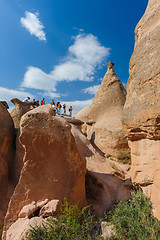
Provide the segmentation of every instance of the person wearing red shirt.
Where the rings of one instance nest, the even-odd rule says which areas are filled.
[[[45,98],[44,97],[41,101],[41,105],[45,105],[45,100],[44,102]]]

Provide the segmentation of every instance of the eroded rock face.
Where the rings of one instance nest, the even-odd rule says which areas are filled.
[[[71,133],[71,126],[66,120],[60,117],[51,116],[53,112],[50,105],[44,105],[46,106],[41,106],[27,113],[21,118],[20,129],[20,135],[19,139],[25,150],[25,154],[23,160],[24,164],[21,173],[20,178],[10,202],[5,222],[5,230],[9,229],[9,228],[17,219],[24,206],[25,206],[34,202],[36,207],[38,201],[43,201],[46,199],[51,200],[55,199],[63,201],[65,196],[68,201],[74,204],[78,202],[80,205],[84,205],[86,201],[85,198],[85,177],[86,165],[85,158],[80,157],[80,155],[76,147],[75,141]],[[3,239],[6,239],[6,231],[3,234]]]
[[[15,98],[10,101],[15,105],[15,108],[13,109],[11,113],[11,117],[12,117],[14,122],[15,128],[19,128],[21,118],[24,114],[30,110],[30,104],[23,102],[22,103],[19,99]]]
[[[116,176],[114,167],[116,167],[120,172],[121,166],[116,165],[116,161],[114,163],[107,158],[103,156],[101,152],[99,152],[92,146],[90,142],[80,131],[76,126],[72,126],[72,133],[75,139],[77,147],[81,157],[85,156],[87,164],[86,185],[86,191],[87,203],[92,205],[94,209],[95,213],[98,217],[103,217],[106,210],[110,209],[115,201],[126,200],[131,197],[130,192],[130,187],[128,183],[127,176],[122,179]]]
[[[130,75],[127,85],[127,97],[123,115],[123,127],[129,139],[129,145],[131,149],[132,161],[131,175],[133,183],[140,185],[145,193],[150,197],[153,203],[153,211],[155,216],[160,220],[160,208],[159,204],[160,200],[160,183],[159,179],[160,173],[160,63],[160,0],[149,0],[145,13],[137,25],[135,31],[135,45],[133,54],[130,61],[129,71]]]
[[[108,69],[98,90],[93,100],[92,106],[89,115],[89,120],[97,122],[90,127],[87,127],[87,135],[104,153],[109,154],[113,154],[121,149],[127,149],[128,147],[127,140],[122,130],[121,122],[121,118],[126,98],[126,93],[124,88],[118,77],[117,77],[113,68],[114,63],[110,62],[107,65]]]
[[[75,118],[80,119],[80,120],[85,122],[89,121],[89,116],[91,108],[91,106],[87,106],[84,108],[75,115]]]
[[[12,188],[12,173],[11,175],[12,166],[14,158],[14,128],[13,121],[10,115],[5,106],[1,103],[0,104],[0,228],[2,227],[5,215],[7,210],[7,206],[13,189]]]

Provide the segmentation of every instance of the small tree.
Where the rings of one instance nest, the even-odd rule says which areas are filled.
[[[132,200],[131,198],[128,202],[124,201],[121,201],[115,209],[114,212],[110,212],[110,220],[114,226],[115,234],[116,238],[114,239],[123,240],[156,240],[160,239],[160,224],[158,220],[151,214],[152,205],[150,200],[143,194],[141,190],[138,190],[136,193],[132,192]]]

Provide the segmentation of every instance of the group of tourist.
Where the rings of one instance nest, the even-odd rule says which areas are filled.
[[[63,107],[60,102],[58,102],[55,104],[54,100],[52,100],[51,105],[53,109],[53,112],[54,110],[57,114],[61,114],[61,109],[63,109],[63,114],[66,115],[66,104],[63,104]],[[73,109],[71,105],[69,109],[70,117],[72,117],[72,111]]]
[[[56,105],[53,99],[51,103],[50,103],[52,107],[53,111],[54,111],[58,114],[61,114],[61,109],[63,109],[63,114],[66,115],[66,104],[63,104],[63,107],[60,102],[57,102]],[[37,102],[34,98],[32,102],[30,98],[31,97],[28,97],[24,99],[23,102],[30,103],[34,109],[35,108],[37,107],[41,104],[41,105],[45,105],[45,98],[42,99],[40,104],[39,103],[38,99]],[[72,113],[73,109],[72,106],[70,106],[69,110],[69,114],[71,118],[72,117]]]

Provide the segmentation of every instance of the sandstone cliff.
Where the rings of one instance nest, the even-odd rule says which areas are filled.
[[[130,75],[127,84],[127,99],[124,107],[123,120],[123,127],[129,139],[129,145],[131,149],[132,161],[131,175],[133,183],[141,185],[143,190],[151,199],[153,203],[153,211],[155,216],[160,219],[160,175],[160,0],[149,0],[147,8],[144,15],[136,26],[135,33],[135,45],[133,54],[130,61],[129,70]]]

